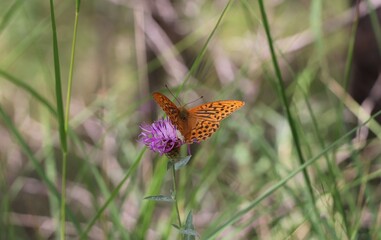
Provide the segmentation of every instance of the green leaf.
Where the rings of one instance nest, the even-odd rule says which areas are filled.
[[[181,232],[181,234],[185,235],[185,238],[183,239],[188,240],[195,240],[196,237],[199,237],[198,233],[195,230],[191,229],[183,229],[179,231]]]
[[[172,226],[179,230],[181,229],[178,225],[174,224],[171,224]]]
[[[185,239],[188,240],[194,240],[196,236],[197,237],[199,236],[197,232],[195,230],[193,224],[193,220],[192,211],[190,211],[186,219],[185,226],[184,224],[184,229],[180,230],[181,234],[185,235]]]
[[[167,162],[167,170],[171,169],[174,163],[171,159],[170,161]]]
[[[62,92],[62,85],[60,69],[59,55],[57,35],[54,8],[53,0],[50,0],[50,7],[51,19],[52,31],[53,53],[53,58],[55,78],[55,87],[56,99],[57,109],[58,123],[60,140],[62,151],[63,153],[67,153],[67,137],[65,127],[65,119],[63,103]]]
[[[187,216],[185,224],[185,228],[187,229],[188,228],[194,229],[193,224],[193,220],[192,211],[190,211]]]
[[[171,169],[173,165],[175,165],[175,169],[176,171],[184,167],[185,166],[186,166],[190,159],[192,155],[189,155],[185,157],[180,159],[181,160],[176,161],[176,162],[173,160],[168,161],[167,166],[167,170]]]
[[[174,202],[174,199],[170,196],[161,195],[158,195],[154,196],[148,196],[143,199],[148,200],[155,201],[170,202]]]
[[[187,165],[187,164],[191,158],[192,155],[188,155],[177,162],[175,164],[175,169],[176,171],[182,168]]]

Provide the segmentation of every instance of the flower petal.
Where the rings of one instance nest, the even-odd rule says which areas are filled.
[[[140,127],[142,131],[138,137],[138,141],[144,144],[152,150],[152,151],[160,153],[162,155],[170,152],[176,148],[181,147],[184,143],[182,136],[176,128],[171,122],[168,118],[156,121],[150,125],[148,124],[142,124]]]

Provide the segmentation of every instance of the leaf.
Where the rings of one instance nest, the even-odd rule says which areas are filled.
[[[175,169],[176,171],[184,167],[188,163],[191,158],[192,155],[189,155],[183,158],[179,161],[175,163]]]
[[[143,199],[146,200],[157,201],[168,202],[174,202],[175,200],[170,196],[161,195],[158,195],[154,196],[148,196]]]
[[[191,155],[189,155],[185,157],[180,159],[181,160],[175,161],[177,160],[172,160],[172,158],[169,162],[168,160],[167,166],[167,170],[171,169],[173,165],[175,165],[175,169],[176,171],[180,169],[186,165],[189,161],[191,157]]]
[[[187,229],[189,228],[194,229],[193,222],[193,220],[192,211],[190,211],[187,216],[185,224],[185,228]]]
[[[172,226],[179,230],[181,229],[178,225],[174,224],[171,224]]]
[[[167,170],[171,169],[173,165],[174,164],[172,160],[171,160],[167,162]]]
[[[191,229],[183,229],[179,231],[181,232],[181,234],[185,235],[185,238],[183,239],[188,240],[195,240],[195,237],[199,237],[199,235],[195,230]]]
[[[199,237],[198,233],[195,230],[193,224],[193,220],[192,211],[190,211],[186,219],[185,226],[184,224],[184,229],[183,229],[179,231],[184,235],[186,240],[195,240],[195,237]]]

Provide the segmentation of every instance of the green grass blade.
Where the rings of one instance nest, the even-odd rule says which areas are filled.
[[[131,174],[135,172],[141,161],[143,155],[146,149],[144,148],[139,154],[134,162],[129,169],[124,177],[120,182],[116,188],[114,189],[109,197],[106,201],[104,205],[100,208],[96,214],[89,223],[83,233],[81,234],[80,239],[87,239],[87,235],[95,223],[106,209],[111,202],[119,193],[122,187],[129,178]]]
[[[40,102],[44,106],[55,116],[57,116],[57,113],[54,108],[53,105],[51,105],[47,99],[46,99],[31,87],[19,79],[0,69],[0,76],[19,87],[19,88],[23,89],[30,94]]]
[[[86,148],[85,144],[81,140],[78,136],[73,133],[69,127],[69,135],[68,135],[73,142],[74,148],[82,149],[84,157],[83,162],[83,168],[82,166],[78,173],[79,179],[77,180],[82,181],[81,178],[87,171],[91,174],[91,177],[96,184],[95,188],[100,190],[102,194],[102,198],[107,199],[111,195],[108,183],[101,171],[96,165],[92,164],[92,157],[96,154],[89,153],[85,150]],[[109,215],[113,225],[115,229],[113,232],[117,233],[121,239],[129,240],[129,234],[122,221],[121,222],[120,208],[117,201],[111,201],[108,207],[110,215]],[[126,195],[128,195],[128,190],[126,190]],[[96,148],[101,147],[97,144]],[[125,202],[122,199],[121,202]],[[86,236],[90,238],[92,236]]]
[[[156,205],[156,202],[150,201],[142,200],[143,202],[140,209],[140,216],[139,216],[137,228],[134,233],[134,236],[137,236],[137,239],[143,239],[147,238],[147,234],[154,215],[154,209]],[[147,191],[147,195],[156,195],[162,190],[160,190],[163,184],[165,178],[163,177],[167,174],[166,165],[167,165],[165,156],[158,159],[157,166],[156,164],[153,177]]]
[[[270,26],[268,22],[266,11],[264,5],[263,0],[259,0],[260,11],[262,16],[262,19],[271,55],[271,57],[275,72],[278,82],[277,86],[279,94],[281,97],[282,103],[285,110],[290,127],[293,138],[294,143],[297,153],[300,166],[305,163],[305,161],[301,147],[301,143],[298,134],[295,119],[292,115],[289,103],[286,96],[286,90],[278,62],[276,54],[274,49],[272,37],[270,31]],[[316,221],[319,215],[316,208],[315,203],[315,199],[312,184],[307,170],[303,168],[303,174],[308,190],[312,203],[312,206],[314,210]],[[315,224],[312,225],[315,226]]]
[[[234,215],[224,223],[205,236],[202,237],[202,239],[210,239],[215,237],[221,231],[228,226],[237,222],[240,218],[259,204],[263,200],[268,197],[277,190],[284,186],[287,182],[299,173],[305,169],[323,156],[328,152],[335,148],[339,147],[341,143],[358,130],[361,126],[355,128],[348,132],[340,138],[327,147],[320,153],[316,156],[307,161],[289,174],[289,175],[281,180],[276,184],[271,187],[257,198],[248,206]],[[365,125],[370,119],[363,124]],[[378,116],[381,112],[377,113]],[[371,118],[373,118],[377,115],[375,115]]]
[[[69,119],[71,95],[73,77],[73,73],[75,54],[77,35],[78,25],[79,11],[80,1],[78,0],[76,2],[76,8],[74,24],[73,36],[72,45],[71,58],[70,63],[69,74],[68,85],[66,101],[65,122],[65,132],[67,132]]]
[[[6,113],[1,105],[0,106],[0,117],[2,118],[8,129],[13,135],[19,145],[24,153],[32,162],[33,166],[38,174],[46,185],[50,192],[51,193],[60,201],[61,200],[60,195],[54,184],[46,175],[41,165],[35,157],[32,151],[22,136],[14,125],[11,119]],[[72,221],[76,229],[79,233],[82,231],[78,222],[74,216],[70,211],[68,211],[70,220]]]
[[[60,235],[60,239],[65,239],[66,225],[66,207],[65,209],[66,201],[66,188],[67,154],[67,139],[65,127],[66,126],[65,121],[63,101],[62,94],[62,86],[60,69],[59,56],[58,44],[56,27],[54,11],[54,7],[53,0],[50,0],[50,6],[51,20],[52,30],[53,52],[54,61],[55,83],[55,87],[57,110],[58,122],[60,141],[61,145],[62,157],[61,195],[62,200],[61,201]]]
[[[13,3],[10,7],[6,13],[2,18],[1,22],[0,23],[0,35],[6,27],[12,18],[17,12],[17,10],[22,6],[20,5],[26,1],[21,0],[17,0],[13,2]]]
[[[344,83],[343,85],[345,89],[348,89],[348,87],[350,79],[351,70],[353,59],[354,48],[355,44],[356,34],[358,28],[359,18],[359,12],[357,11],[356,13],[354,22],[351,28],[351,32],[350,36],[349,43],[346,60],[345,66],[344,77]]]
[[[196,72],[199,67],[206,52],[208,46],[216,32],[221,23],[223,18],[226,14],[228,11],[234,0],[229,0],[219,18],[216,24],[211,32],[208,37],[200,52],[197,56],[188,73],[178,90],[177,93],[181,92],[185,85],[192,75]]]
[[[57,108],[57,112],[59,127],[60,141],[63,152],[67,152],[67,144],[64,119],[65,119],[64,114],[63,105],[62,90],[62,86],[60,69],[59,54],[57,36],[56,25],[55,21],[54,8],[53,0],[50,0],[51,21],[52,27],[52,32],[53,52],[54,62],[55,82],[56,100]]]

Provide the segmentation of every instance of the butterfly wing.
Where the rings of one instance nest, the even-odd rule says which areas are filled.
[[[156,92],[154,92],[153,95],[153,97],[156,102],[163,110],[168,116],[170,119],[172,123],[176,125],[179,119],[179,108],[169,99],[164,95],[160,93]]]
[[[225,100],[221,101],[217,101],[204,104],[198,106],[189,110],[189,124],[191,124],[189,133],[185,135],[185,139],[187,143],[199,142],[205,140],[211,136],[219,127],[222,120],[227,117],[235,111],[242,107],[245,103],[241,101],[233,100]]]
[[[188,111],[184,108],[179,108],[170,100],[164,95],[160,93],[156,92],[152,94],[154,99],[167,115],[171,121],[181,133],[184,136],[189,135],[189,131],[190,131],[189,127],[188,118]]]

